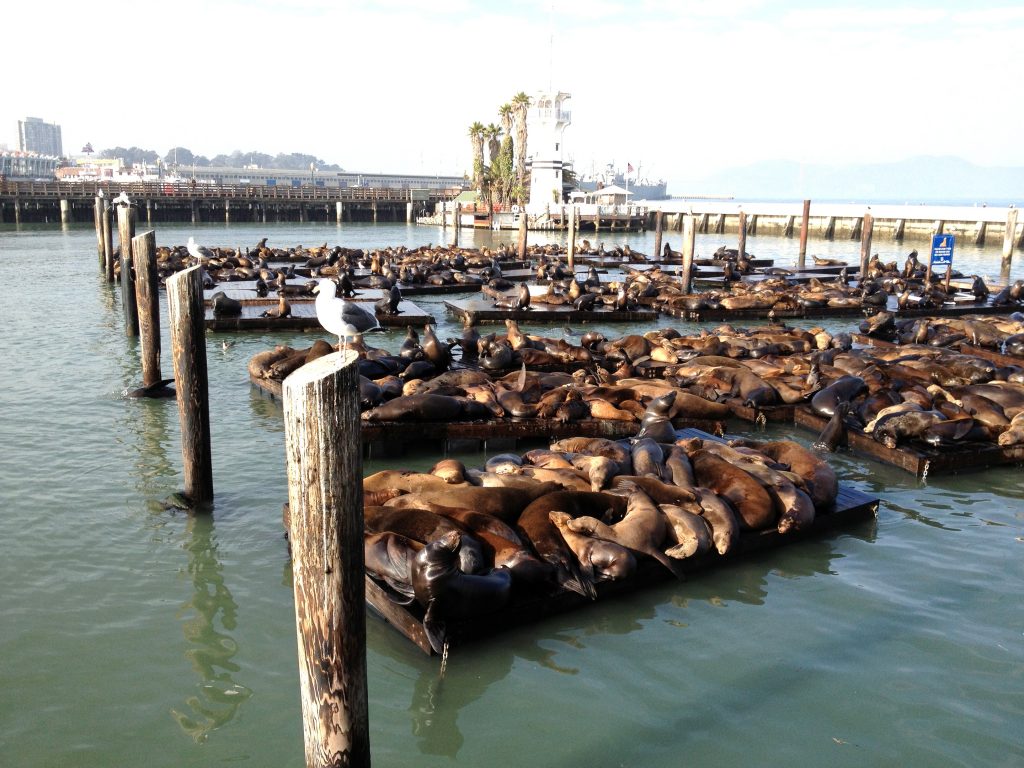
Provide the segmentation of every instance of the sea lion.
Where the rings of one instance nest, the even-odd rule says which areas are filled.
[[[122,397],[131,399],[140,398],[153,398],[155,399],[176,397],[176,390],[169,385],[174,383],[174,378],[162,379],[150,385],[133,389],[124,389],[122,392]]]
[[[847,401],[838,401],[834,407],[833,415],[813,445],[816,449],[833,452],[846,441],[846,427],[845,420],[851,404]]]
[[[573,437],[555,441],[550,444],[550,449],[558,452],[587,454],[605,456],[619,462],[620,466],[631,466],[631,457],[629,447],[620,442],[602,438]]]
[[[450,346],[439,340],[435,334],[432,326],[428,323],[424,328],[421,344],[425,357],[433,363],[438,370],[445,371],[449,369],[452,361],[451,350]]]
[[[657,504],[683,504],[696,501],[698,495],[689,487],[680,487],[649,476],[627,475],[621,474],[612,479],[611,484],[613,489],[620,489],[634,487],[644,491]]]
[[[711,528],[707,521],[701,516],[699,503],[693,502],[690,506],[695,507],[697,512],[677,504],[658,504],[659,508],[665,516],[669,524],[666,530],[665,543],[670,545],[665,551],[666,555],[675,559],[682,559],[707,553],[713,545]]]
[[[512,453],[502,453],[489,458],[485,463],[484,467],[487,472],[492,472],[498,474],[520,474],[523,466],[523,459],[520,455]]]
[[[537,467],[553,469],[560,469],[573,468],[573,465],[564,453],[559,452],[548,449],[534,449],[523,454],[523,460]]]
[[[529,465],[524,465],[522,472],[523,476],[531,478],[538,482],[556,482],[566,490],[600,490],[600,487],[595,487],[587,474],[577,469],[569,468],[551,469]]]
[[[664,462],[664,452],[659,443],[649,437],[635,439],[631,446],[631,457],[634,474],[642,476],[650,476],[660,480],[662,476],[662,470]],[[673,440],[675,435],[673,431]]]
[[[430,502],[458,508],[466,508],[490,514],[510,525],[514,525],[524,508],[540,496],[563,490],[558,484],[549,482],[539,483],[534,482],[531,487],[493,487],[489,488],[469,486],[455,487],[444,484],[440,487],[431,488],[409,493],[386,502],[385,506],[412,507],[426,502]]]
[[[637,437],[641,439],[645,438],[650,439],[657,443],[672,443],[676,438],[676,431],[669,416],[676,399],[676,390],[670,390],[664,394],[651,400],[648,404]]]
[[[672,484],[678,487],[690,490],[694,488],[695,483],[692,466],[686,453],[681,446],[671,445],[666,449],[665,467],[671,478]]]
[[[707,450],[702,448],[689,455],[694,470],[696,482],[701,486],[709,488],[730,503],[739,515],[742,527],[752,530],[761,530],[775,525],[777,521],[774,505],[768,494],[757,480],[741,468],[736,466]]]
[[[721,555],[728,554],[739,540],[741,521],[734,507],[725,499],[719,496],[711,489],[697,487],[698,501],[700,508],[700,513],[711,529],[713,543],[717,552]]]
[[[407,336],[403,341],[399,351],[399,356],[404,359],[412,361],[422,360],[425,356],[424,352],[420,344],[419,335],[410,324],[407,328]]]
[[[242,303],[235,299],[229,297],[222,291],[217,291],[211,298],[212,309],[214,317],[237,317],[242,315]]]
[[[373,578],[386,584],[388,597],[397,604],[406,605],[412,602],[415,598],[411,580],[411,562],[415,555],[424,545],[391,530],[364,536],[364,568]]]
[[[283,319],[291,316],[291,306],[283,294],[279,294],[279,300],[276,308],[268,309],[261,313],[260,317],[275,319]]]
[[[463,535],[457,531],[451,531],[426,545],[412,560],[411,579],[416,599],[426,609],[423,625],[432,648],[436,653],[442,653],[447,642],[446,620],[474,618],[501,610],[510,600],[513,574],[506,568],[497,568],[485,574],[470,575],[462,572],[457,566],[457,555]]]
[[[577,532],[605,539],[654,558],[681,579],[682,573],[675,561],[666,555],[662,549],[666,534],[667,519],[647,494],[634,486],[634,490],[628,496],[626,512],[622,519],[610,525],[597,518],[587,515],[578,517],[565,523],[569,528]]]
[[[864,379],[858,376],[844,375],[839,378],[813,395],[811,402],[811,409],[819,415],[830,419],[834,413],[837,403],[844,400],[848,402],[853,400],[868,388]]]
[[[414,493],[426,490],[450,488],[449,480],[431,472],[418,472],[406,470],[382,470],[362,478],[362,482],[364,494],[370,492],[379,492],[391,490],[398,490],[404,493]],[[460,487],[466,487],[465,483]]]
[[[362,414],[362,419],[368,421],[451,421],[487,419],[491,414],[485,405],[469,398],[424,393],[394,398]]]
[[[570,454],[572,467],[587,474],[590,484],[590,491],[599,491],[605,488],[613,477],[622,472],[623,468],[618,462],[605,456],[596,456],[584,454]]]
[[[424,544],[428,543],[451,531],[461,531],[460,527],[451,520],[428,510],[413,507],[403,508],[384,506],[368,506],[363,509],[365,531],[369,533],[380,533],[384,531],[392,531]],[[466,573],[480,573],[492,567],[485,555],[479,542],[474,537],[467,535],[462,537],[458,552],[458,557],[461,570]]]
[[[579,563],[583,577],[592,583],[608,580],[613,581],[623,580],[630,577],[636,571],[636,560],[632,553],[626,548],[614,542],[578,533],[569,526],[573,518],[565,512],[551,511],[548,516]]]
[[[461,484],[467,482],[466,473],[466,468],[463,462],[456,459],[449,458],[438,461],[429,471],[429,473],[439,477],[447,483],[452,484]]]

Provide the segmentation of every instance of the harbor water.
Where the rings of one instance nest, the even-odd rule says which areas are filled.
[[[368,619],[368,672],[371,749],[375,766],[968,766],[975,768],[1024,765],[1024,472],[1013,466],[923,479],[842,451],[831,458],[843,482],[882,500],[877,516],[849,528],[516,629],[488,641],[453,649],[445,668],[371,613]],[[304,765],[293,600],[280,510],[287,496],[281,403],[251,389],[245,365],[252,355],[278,344],[306,347],[321,333],[207,334],[215,496],[213,515],[193,517],[160,504],[183,485],[176,401],[135,401],[121,395],[141,382],[138,341],[125,337],[119,292],[101,276],[91,227],[0,227],[0,355],[5,362],[0,402],[2,511],[0,518],[0,765],[14,767],[148,768],[230,765],[287,767]],[[204,225],[160,225],[157,244],[253,245],[266,235],[270,245],[419,246],[452,234],[416,225]],[[998,280],[1000,249],[957,245],[956,268]],[[751,236],[746,249],[781,266],[794,263],[799,239]],[[813,440],[816,436],[797,427],[729,423],[733,434]],[[413,449],[406,457],[366,460],[366,473],[389,467],[427,468],[438,456]],[[811,241],[809,253],[857,262],[859,243]],[[649,254],[654,234],[599,233],[608,250],[622,243]],[[412,298],[437,318],[440,337],[457,335],[440,298]],[[516,233],[462,232],[463,246],[513,241]],[[698,236],[699,257],[736,242],[717,234]],[[902,262],[910,246],[875,240],[881,258]],[[162,321],[164,376],[172,376],[165,306]],[[405,333],[395,330],[372,340],[396,351]],[[588,325],[613,336],[650,327]],[[856,318],[821,323],[831,330],[850,328]],[[563,239],[558,233],[530,233],[532,242]],[[1024,276],[1018,252],[1012,277]],[[458,455],[476,465],[482,453]],[[678,232],[664,237],[678,251]]]

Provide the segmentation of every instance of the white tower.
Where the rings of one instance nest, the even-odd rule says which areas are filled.
[[[563,169],[562,151],[564,130],[571,123],[571,115],[566,105],[572,95],[562,92],[541,92],[534,95],[528,114],[528,145],[531,152],[531,168],[530,203],[533,208],[560,203],[562,199]]]

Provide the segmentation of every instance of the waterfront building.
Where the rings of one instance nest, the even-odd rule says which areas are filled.
[[[57,157],[47,156],[36,153],[19,151],[0,151],[0,179],[15,181],[22,180],[34,181],[39,180],[53,180],[55,172],[61,160]]]
[[[63,156],[61,129],[59,125],[48,123],[37,117],[27,117],[22,121],[18,121],[19,141],[19,149],[23,152],[31,152],[59,158]]]
[[[564,174],[566,167],[562,157],[564,132],[571,122],[571,113],[565,106],[571,97],[570,93],[558,92],[539,92],[534,96],[528,115],[529,147],[531,151],[530,172],[530,204],[535,207],[562,203],[567,191]]]

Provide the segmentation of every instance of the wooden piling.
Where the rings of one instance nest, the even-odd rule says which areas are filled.
[[[691,292],[692,280],[692,272],[695,248],[695,223],[693,214],[687,214],[684,220],[684,225],[682,241],[681,288],[683,294],[688,294]]]
[[[520,213],[517,246],[517,256],[520,261],[526,261],[528,230],[528,215],[524,207]]]
[[[115,277],[113,250],[112,227],[112,213],[109,199],[104,197],[102,201],[102,228],[105,270],[108,283],[114,283]]]
[[[700,222],[699,226],[699,230],[702,234],[706,234],[708,232],[709,220],[710,214],[706,212],[701,214]],[[681,231],[683,231],[683,227],[681,224]]]
[[[792,237],[795,227],[795,215],[789,215],[786,220],[783,231],[783,236],[788,238]]]
[[[860,274],[862,281],[867,272],[867,268],[871,255],[873,228],[873,216],[869,213],[865,213],[862,220],[860,258]]]
[[[284,381],[283,397],[289,501],[289,525],[306,764],[307,768],[326,766],[368,767],[370,763],[367,680],[362,498],[362,448],[360,434],[358,355],[351,350],[324,356],[300,368]]]
[[[1011,207],[1008,211],[1003,246],[1001,268],[1003,272],[1008,274],[1011,266],[1014,248],[1018,213],[1016,208]]]
[[[567,256],[569,269],[574,271],[574,261],[577,236],[577,206],[574,204],[569,207],[568,233]]]
[[[136,295],[135,278],[132,257],[132,240],[135,228],[135,210],[128,205],[121,203],[117,205],[117,212],[120,248],[120,269],[122,302],[125,321],[125,334],[130,337],[139,336],[139,322]]]
[[[809,225],[809,217],[811,200],[805,199],[803,202],[798,262],[799,268],[804,268],[806,255]]]
[[[932,234],[943,234],[945,221],[941,220],[935,220],[933,225]]]
[[[757,230],[758,214],[751,214],[748,221],[747,226],[747,233],[752,236],[756,236]]]
[[[135,284],[140,334],[143,386],[150,386],[161,380],[160,356],[161,352],[160,329],[159,282],[156,264],[156,247],[155,232],[148,231],[132,239],[132,251],[136,280]]]
[[[94,199],[94,223],[97,239],[98,256],[100,271],[105,273],[105,255],[103,243],[103,229],[102,220],[103,210],[102,199],[98,195]]]
[[[977,222],[976,228],[976,232],[974,240],[975,245],[980,246],[984,246],[986,238],[987,221],[982,220]]]
[[[62,198],[59,202],[61,225],[68,225],[71,221],[71,204],[69,199]]]
[[[213,500],[213,489],[203,292],[201,276],[201,266],[197,264],[172,276],[166,281],[175,383],[179,412],[186,495],[198,509],[209,506]]]
[[[738,216],[738,233],[737,250],[739,258],[743,258],[745,254],[747,230],[747,215],[745,211],[740,210]]]
[[[453,247],[459,247],[459,243],[461,224],[461,203],[457,202],[455,204],[455,209],[453,221]]]
[[[653,254],[654,260],[660,260],[661,255],[663,232],[663,225],[664,213],[661,209],[655,212],[655,237]]]
[[[855,218],[851,231],[850,238],[852,240],[857,240],[861,239],[861,235],[863,226],[863,218]]]
[[[715,226],[715,234],[724,234],[725,228],[725,214],[721,213],[718,214]]]
[[[905,228],[905,219],[897,219],[897,221],[893,231],[893,241],[902,242],[904,238]]]
[[[824,238],[828,240],[834,240],[836,216],[828,216],[824,233]]]

